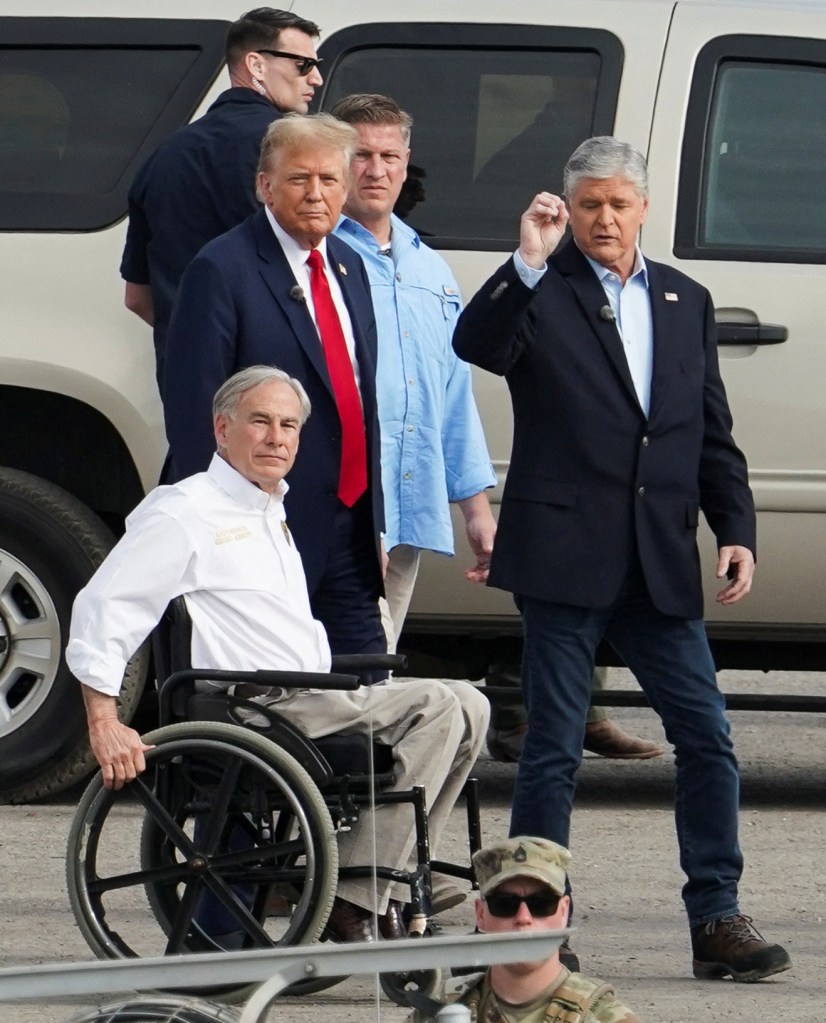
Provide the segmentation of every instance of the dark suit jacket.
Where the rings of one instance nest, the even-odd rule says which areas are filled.
[[[234,372],[256,363],[273,364],[302,381],[312,402],[312,414],[302,430],[297,460],[288,478],[290,490],[285,501],[289,524],[304,563],[310,594],[314,593],[326,565],[333,528],[340,461],[340,424],[321,343],[306,304],[288,295],[297,282],[262,208],[237,227],[207,244],[185,271],[168,331],[166,367],[162,398],[175,480],[206,469],[215,447],[210,404],[216,390]],[[369,485],[375,535],[383,528],[383,505],[379,466],[380,448],[375,389],[376,331],[368,281],[360,258],[346,244],[333,237],[327,239],[330,266],[337,274],[353,325],[367,433]]]
[[[607,302],[601,283],[576,245],[570,241],[550,262],[536,292],[522,284],[511,258],[482,288],[465,309],[453,338],[458,356],[508,379],[514,411],[514,441],[488,583],[515,593],[577,606],[604,608],[614,602],[636,548],[654,605],[663,613],[688,618],[702,617],[702,593],[696,533],[701,508],[721,546],[739,544],[755,550],[755,516],[744,457],[732,439],[730,414],[718,367],[712,300],[706,290],[686,276],[662,264],[647,261],[653,322],[654,351],[650,411],[647,420],[637,399],[617,328],[598,315]]]
[[[158,382],[162,386],[166,331],[180,281],[186,267],[206,243],[239,224],[261,206],[255,195],[255,182],[262,137],[271,123],[282,115],[267,99],[248,87],[234,87],[223,92],[203,116],[170,136],[140,170],[129,192],[129,221],[121,268],[121,277],[130,282],[151,285],[154,320],[153,326]]]

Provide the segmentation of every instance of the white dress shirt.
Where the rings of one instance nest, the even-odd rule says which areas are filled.
[[[127,661],[155,626],[172,598],[184,595],[192,621],[192,664],[196,667],[241,670],[273,669],[324,672],[330,668],[330,652],[323,626],[312,618],[302,562],[287,528],[283,500],[288,487],[283,481],[272,496],[248,481],[216,453],[207,472],[192,476],[171,487],[160,487],[149,494],[127,520],[126,533],[75,600],[65,661],[80,682],[108,695],[118,695]]]

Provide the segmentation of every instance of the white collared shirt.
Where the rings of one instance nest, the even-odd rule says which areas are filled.
[[[288,487],[283,481],[272,496],[256,487],[216,454],[207,472],[192,476],[171,487],[160,487],[149,494],[127,520],[127,532],[74,601],[66,662],[79,681],[107,695],[118,695],[127,661],[160,619],[169,601],[183,594],[192,620],[192,662],[195,667],[241,670],[273,669],[321,672],[330,670],[330,651],[323,625],[313,619],[301,560],[287,528],[283,499]]]
[[[310,270],[307,264],[309,250],[304,249],[281,227],[268,207],[264,207],[271,226],[279,242],[296,280],[301,289],[313,322],[318,330],[318,325],[312,296]],[[331,269],[327,249],[327,240],[325,236],[319,243],[317,248],[322,257],[333,301],[338,313],[353,368],[357,386],[360,386],[359,367],[356,355],[355,338],[350,317],[340,284],[338,267]]]

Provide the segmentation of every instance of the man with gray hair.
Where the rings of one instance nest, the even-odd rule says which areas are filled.
[[[236,228],[206,244],[185,272],[169,328],[163,398],[166,427],[176,479],[207,469],[213,449],[210,408],[213,392],[233,373],[250,364],[274,362],[303,382],[315,410],[302,436],[302,455],[293,472],[286,507],[294,538],[302,557],[314,616],[324,624],[334,654],[385,652],[386,644],[378,607],[381,592],[380,533],[384,523],[375,385],[376,327],[364,265],[351,248],[331,235],[347,194],[350,161],[358,138],[353,128],[326,114],[302,116],[290,114],[270,125],[261,146],[257,185],[263,207]]]
[[[508,379],[514,411],[514,444],[488,583],[514,593],[524,628],[522,683],[528,715],[528,731],[519,765],[510,834],[536,833],[566,847],[596,646],[605,637],[637,677],[676,752],[676,821],[696,976],[757,980],[790,968],[784,948],[766,943],[737,905],[743,860],[738,841],[738,769],[703,622],[703,601],[696,535],[701,510],[718,541],[717,577],[728,580],[716,598],[727,607],[748,595],[754,570],[756,521],[745,458],[731,438],[732,421],[718,367],[713,305],[708,291],[680,272],[644,258],[635,241],[648,209],[647,167],[641,154],[616,138],[590,138],[575,151],[565,168],[565,198],[541,191],[521,219],[519,250],[476,294],[457,325],[453,343],[460,356]],[[551,257],[569,224],[574,238]]]
[[[197,668],[329,672],[330,650],[323,627],[312,615],[301,561],[285,517],[286,476],[292,468],[311,404],[301,383],[275,367],[257,365],[239,372],[220,387],[214,398],[214,437],[217,448],[206,471],[153,491],[129,517],[125,534],[75,600],[66,662],[82,684],[92,748],[107,787],[120,788],[144,769],[147,746],[135,731],[118,720],[116,701],[127,661],[157,623],[171,600],[183,596],[192,622],[191,661]],[[427,788],[430,833],[436,842],[482,745],[488,716],[487,700],[469,684],[420,680],[416,686],[388,680],[350,692],[319,690],[275,690],[261,702],[277,704],[279,712],[312,738],[343,731],[372,735],[374,741],[393,747],[394,787],[404,791],[421,784]],[[385,938],[403,934],[399,901],[404,889],[367,878],[340,883],[328,927],[339,940],[373,940],[372,914],[378,914],[378,932]],[[383,807],[376,823],[383,864],[402,869],[409,865],[415,838],[409,806],[396,804]],[[372,863],[373,814],[365,811],[339,841],[340,863],[367,867]]]

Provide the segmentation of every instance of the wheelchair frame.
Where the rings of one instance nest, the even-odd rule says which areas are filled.
[[[310,740],[275,710],[245,698],[252,692],[278,687],[355,689],[360,683],[355,675],[216,671],[187,668],[173,672],[161,688],[159,699],[161,727],[143,738],[156,747],[147,754],[147,772],[119,791],[104,789],[98,772],[82,796],[70,831],[67,860],[69,899],[80,930],[97,956],[110,959],[294,945],[321,940],[340,878],[375,877],[407,885],[411,891],[410,934],[424,933],[429,908],[431,869],[476,884],[470,857],[481,845],[478,784],[472,777],[465,786],[469,851],[468,866],[431,860],[424,788],[388,791],[393,773],[370,770],[388,748],[372,744],[366,736],[346,736],[361,761],[353,772],[335,772],[329,761],[342,758],[340,736],[325,739]],[[350,828],[364,808],[393,802],[412,805],[416,832],[416,867],[411,871],[369,864],[339,868],[336,832]],[[399,665],[400,658],[343,658],[334,665],[348,670]],[[427,978],[402,975],[385,984],[385,992],[402,1004],[407,983],[427,987]],[[140,824],[139,855],[110,834],[124,819],[133,833]],[[204,995],[232,1000],[245,997],[246,988],[207,988]],[[290,993],[310,993],[337,982],[328,978],[294,984]],[[211,903],[218,917],[232,921],[225,931],[205,922],[205,905]],[[227,684],[229,691],[193,692],[196,680]],[[160,932],[145,939],[147,902]],[[289,915],[271,918],[273,897]],[[128,926],[140,930],[141,940],[125,937]]]

